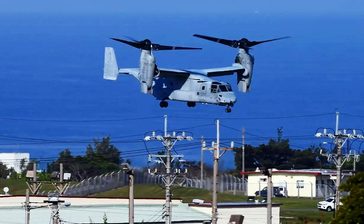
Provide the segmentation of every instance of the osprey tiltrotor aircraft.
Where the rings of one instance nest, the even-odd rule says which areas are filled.
[[[195,50],[199,48],[168,46],[153,43],[147,39],[142,41],[128,40],[113,38],[110,39],[141,49],[140,63],[139,68],[119,68],[115,56],[114,49],[110,47],[105,48],[104,72],[103,77],[108,80],[116,80],[119,74],[125,74],[133,76],[140,81],[141,92],[152,95],[158,100],[160,100],[160,107],[168,107],[168,100],[181,101],[187,102],[187,107],[193,107],[198,103],[213,104],[226,106],[226,112],[231,112],[231,108],[236,101],[236,97],[229,83],[218,81],[210,77],[229,75],[236,73],[237,79],[238,90],[242,92],[248,92],[250,87],[254,62],[253,56],[249,53],[249,49],[254,46],[263,43],[283,39],[288,37],[277,38],[261,41],[250,41],[245,38],[238,40],[229,40],[195,34],[194,36],[200,38],[212,41],[239,49],[238,53],[232,66],[218,68],[200,69],[169,69],[157,67],[155,58],[152,51],[165,50]]]

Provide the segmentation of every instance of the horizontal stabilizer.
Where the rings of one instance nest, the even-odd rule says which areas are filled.
[[[105,51],[104,66],[104,71],[103,78],[107,80],[117,80],[118,74],[119,74],[118,67],[115,55],[114,49],[111,47],[105,47]]]

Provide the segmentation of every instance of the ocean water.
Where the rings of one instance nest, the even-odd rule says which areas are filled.
[[[292,148],[304,149],[312,145],[318,145],[322,140],[315,139],[314,135],[318,127],[335,127],[335,111],[341,111],[340,127],[362,129],[364,120],[363,93],[364,74],[362,69],[364,48],[362,23],[364,15],[271,15],[267,14],[210,16],[186,15],[146,15],[142,17],[134,14],[75,14],[20,13],[16,14],[0,14],[0,152],[30,152],[32,158],[38,159],[43,165],[56,158],[59,152],[69,147],[74,155],[82,154],[89,143],[104,136],[110,136],[114,143],[122,152],[123,157],[131,160],[134,166],[145,166],[147,162],[147,153],[162,149],[161,143],[144,143],[142,140],[149,130],[163,130],[163,115],[168,115],[168,130],[185,130],[194,135],[194,142],[179,142],[176,146],[176,152],[185,155],[188,160],[199,160],[201,135],[211,142],[216,135],[215,119],[221,119],[221,142],[227,146],[232,139],[238,147],[241,143],[241,129],[246,128],[246,144],[258,145],[265,143],[271,138],[277,138],[277,128],[283,127],[283,137],[290,139]],[[107,81],[102,79],[104,47],[111,46],[115,48],[119,67],[138,67],[139,50],[114,42],[108,38],[128,36],[140,40],[147,38],[162,44],[184,45],[202,47],[202,51],[156,52],[158,66],[170,68],[203,68],[227,66],[232,63],[237,50],[192,37],[195,32],[234,40],[244,37],[253,40],[261,40],[291,35],[291,38],[254,47],[251,52],[255,57],[255,67],[251,91],[247,94],[236,92],[238,101],[230,114],[226,114],[223,107],[208,105],[198,105],[193,109],[180,102],[170,102],[168,109],[161,109],[158,102],[151,96],[140,93],[137,80],[123,75],[115,82]],[[228,152],[221,161],[222,168],[233,168],[232,154]],[[235,88],[235,76],[216,78],[228,82]]]

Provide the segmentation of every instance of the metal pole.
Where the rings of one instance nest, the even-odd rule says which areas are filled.
[[[166,122],[168,122],[168,118],[167,115],[164,115],[164,137],[167,137],[167,127],[168,123]]]
[[[52,214],[52,224],[59,224],[59,215],[58,206],[58,202],[54,203],[53,202],[51,206]]]
[[[64,172],[63,169],[63,163],[60,163],[60,176],[59,180],[60,178],[60,183],[63,183]]]
[[[26,200],[25,205],[26,219],[25,221],[27,221],[24,223],[29,224],[30,222],[30,202],[29,189],[26,189]]]
[[[33,188],[35,192],[33,193],[36,194],[35,188],[36,190],[37,188],[37,165],[35,159],[33,162]]]
[[[217,135],[217,139],[216,146],[214,146],[214,156],[213,175],[213,193],[212,212],[212,224],[217,224],[218,217],[217,216],[217,189],[218,181],[217,183],[218,173],[218,169],[219,151],[219,146],[220,136],[219,129],[220,123],[219,125],[219,120],[216,121]]]
[[[166,188],[165,192],[166,202],[166,206],[165,223],[167,224],[171,224],[171,192],[170,188],[171,184],[171,152],[172,144],[171,139],[167,138],[165,138],[166,158]],[[167,115],[165,115],[164,118],[164,127],[165,137],[167,137]]]
[[[339,112],[336,112],[336,122],[335,131],[335,135],[338,135],[339,123]]]
[[[243,195],[247,195],[245,193],[245,128],[243,128],[242,131],[242,150],[241,155],[242,159],[241,163],[242,162],[241,172],[242,172],[243,188],[242,187]]]
[[[340,200],[340,189],[339,189],[341,182],[341,172],[342,154],[342,144],[341,139],[338,139],[337,148],[337,164],[336,185],[335,204],[335,213],[336,215],[339,208]]]
[[[355,174],[356,171],[356,151],[354,151],[353,160],[353,170]]]
[[[203,169],[204,164],[203,151],[204,139],[205,138],[201,137],[201,154],[200,169],[200,176],[201,188],[203,188],[203,178],[204,180],[203,173],[204,172]]]
[[[268,169],[268,173],[267,194],[267,224],[271,224],[272,222],[272,169]]]
[[[335,213],[336,215],[339,208],[340,200],[340,189],[339,189],[341,182],[341,174],[342,156],[342,142],[343,144],[341,137],[340,137],[338,132],[339,124],[339,112],[336,112],[336,129],[335,131],[336,139],[337,155],[337,165],[336,184],[335,205]]]
[[[134,224],[134,172],[133,170],[129,170],[128,172],[129,182],[129,224]]]

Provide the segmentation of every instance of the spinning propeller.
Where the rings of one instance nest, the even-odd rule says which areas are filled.
[[[248,39],[244,38],[243,38],[239,40],[230,40],[213,37],[203,35],[195,34],[193,36],[211,41],[219,43],[235,48],[241,48],[247,50],[252,47],[259,44],[263,43],[268,42],[279,40],[289,38],[289,36],[282,37],[278,38],[260,41],[249,41]]]
[[[199,50],[203,48],[184,47],[162,45],[154,43],[153,43],[148,39],[147,39],[140,41],[133,40],[131,41],[122,39],[114,38],[110,38],[116,41],[121,42],[125,44],[129,45],[133,47],[145,50],[156,50],[154,51],[163,50]]]

